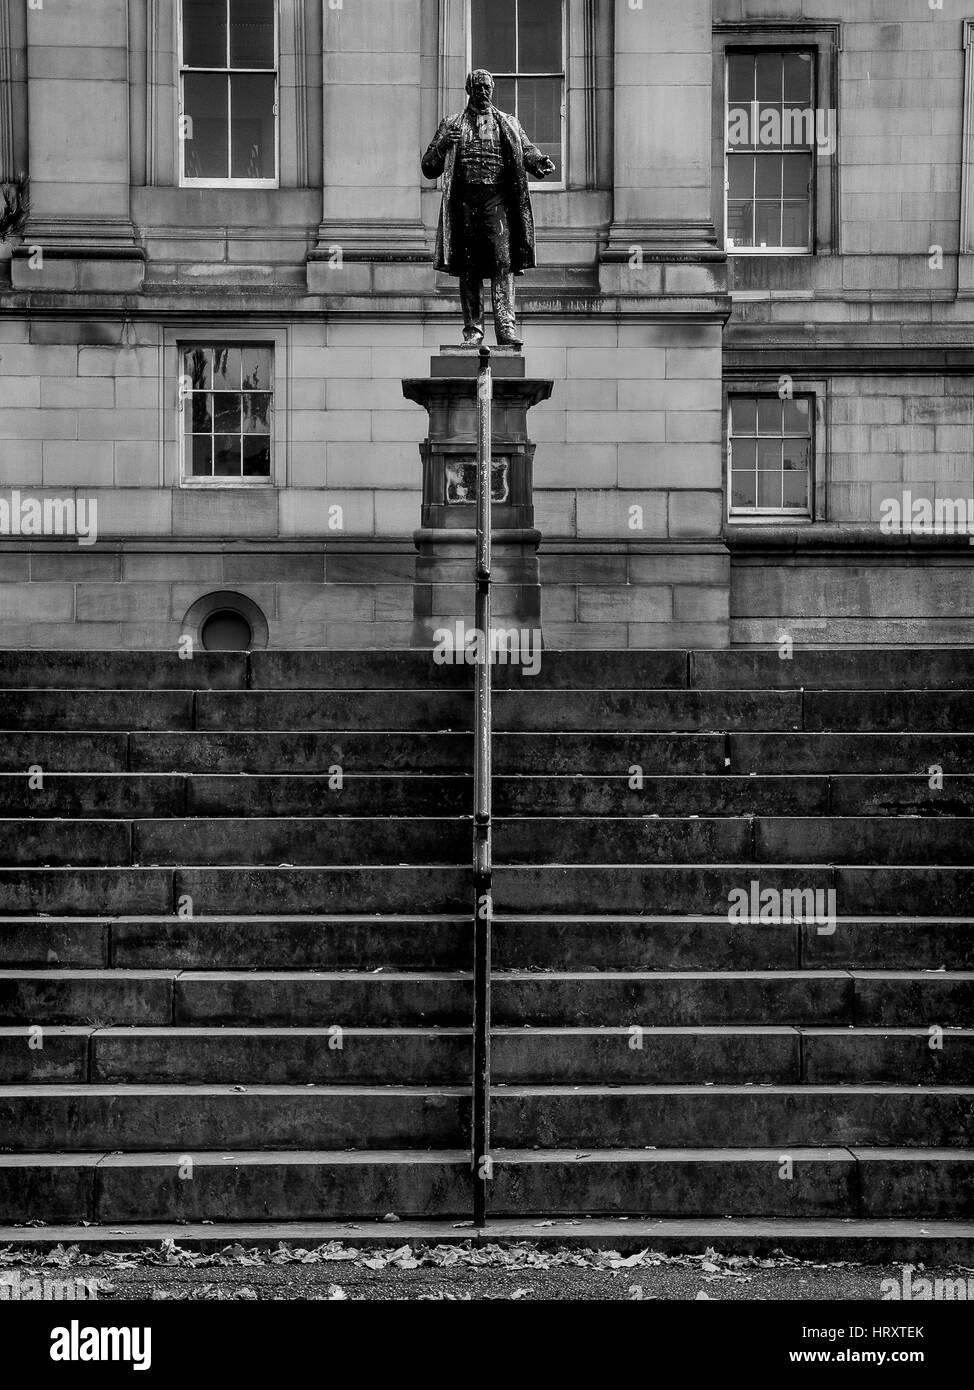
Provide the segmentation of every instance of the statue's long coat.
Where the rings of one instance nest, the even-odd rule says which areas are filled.
[[[535,266],[535,229],[528,184],[528,173],[537,174],[546,157],[529,140],[515,117],[493,108],[498,125],[507,173],[503,190],[507,206],[511,248],[511,269],[516,275]],[[453,203],[455,189],[454,172],[458,147],[451,145],[444,156],[438,149],[439,142],[445,138],[450,127],[459,128],[462,121],[471,119],[466,110],[443,121],[422,159],[422,171],[428,179],[444,178],[443,191],[435,251],[435,268],[458,277],[466,268],[456,234],[457,218]]]

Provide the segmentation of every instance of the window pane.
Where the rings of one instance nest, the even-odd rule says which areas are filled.
[[[780,440],[759,439],[757,443],[757,463],[759,471],[772,471],[780,474],[782,466],[782,445]]]
[[[274,0],[230,0],[230,65],[236,68],[271,68],[275,67]]]
[[[213,396],[215,420],[215,429],[217,433],[239,433],[241,426],[241,402],[242,398],[239,393],[220,393]]]
[[[808,472],[810,465],[810,444],[809,440],[786,439],[783,446],[783,465],[785,470],[793,472]]]
[[[214,476],[232,476],[239,477],[241,473],[241,441],[239,435],[218,435],[215,439],[214,468]]]
[[[192,438],[191,469],[193,476],[212,476],[212,438],[208,435]]]
[[[782,145],[786,148],[809,148],[814,146],[816,142],[815,111],[810,107],[785,106],[782,123]]]
[[[728,100],[731,104],[735,102],[748,103],[754,98],[755,84],[755,55],[743,54],[730,54],[728,60]]]
[[[270,433],[270,423],[271,395],[262,393],[246,394],[242,397],[243,405],[243,432],[248,433]]]
[[[562,34],[562,0],[520,0],[519,11],[519,42],[518,71],[523,72],[561,72],[563,61]]]
[[[735,466],[733,474],[732,487],[732,506],[736,508],[754,508],[756,504],[756,476],[753,472],[747,473],[739,472]]]
[[[240,348],[223,347],[216,349],[214,365],[214,387],[219,390],[230,390],[239,391],[241,387],[241,352]]]
[[[783,170],[783,194],[785,198],[807,198],[811,176],[811,155],[787,155],[782,158]]]
[[[757,401],[758,413],[758,432],[763,435],[773,435],[780,438],[782,422],[782,402],[774,397],[759,397]]]
[[[561,78],[549,79],[529,78],[519,80],[517,84],[517,116],[529,138],[542,152],[555,162],[556,169],[549,177],[550,182],[562,181],[561,117],[562,85]]]
[[[227,59],[227,9],[226,0],[183,0],[183,62],[186,67],[225,67]]]
[[[185,351],[183,355],[183,374],[192,384],[192,390],[204,390],[209,388],[211,384],[212,350],[208,348],[198,348]]]
[[[762,52],[756,56],[756,99],[761,102],[781,103],[783,95],[783,54],[776,52]]]
[[[228,174],[228,103],[227,80],[226,75],[187,73],[184,78],[184,113],[188,120],[185,137],[183,141],[185,174],[190,178],[226,178]]]
[[[734,435],[752,435],[756,433],[757,415],[757,403],[754,398],[740,397],[733,397],[731,406],[732,431]]]
[[[728,202],[728,240],[732,245],[747,247],[753,245],[753,229],[754,205],[752,201]]]
[[[756,466],[756,441],[748,439],[733,439],[732,456],[733,467],[735,472],[739,470],[745,473],[753,473]]]
[[[752,118],[754,110],[753,106],[749,105],[731,103],[728,108],[725,124],[725,140],[728,150],[745,150],[753,148],[756,143],[755,135],[758,129]]]
[[[472,52],[474,68],[487,68],[493,72],[514,73],[516,69],[516,0],[472,0]]]
[[[807,399],[798,398],[784,401],[784,433],[789,434],[797,434],[808,435],[810,422],[809,417],[809,403]]]
[[[756,157],[756,197],[766,199],[771,198],[778,199],[781,194],[782,166],[782,156],[771,154],[763,154]]]
[[[809,53],[786,52],[784,56],[784,99],[787,104],[806,106],[812,106],[812,59]]]
[[[495,86],[493,98],[494,105],[500,110],[512,114],[516,114],[517,97],[516,92],[516,82],[514,78],[497,78],[495,82]]]
[[[782,481],[780,472],[759,472],[757,476],[758,482],[758,498],[757,505],[762,508],[780,508],[782,495]]]
[[[242,350],[243,382],[243,390],[269,391],[273,385],[271,377],[272,355],[270,348],[247,347]]]
[[[187,417],[191,422],[191,433],[208,434],[212,429],[212,405],[213,397],[205,392],[197,392],[192,397],[192,407],[191,412],[187,412]]]
[[[755,205],[755,246],[781,246],[781,210],[780,203],[760,202]]]
[[[729,198],[736,200],[745,199],[749,200],[754,194],[754,171],[755,159],[754,155],[733,154],[728,157]]]
[[[805,472],[786,472],[783,479],[783,503],[784,507],[808,508],[809,500],[809,475]]]
[[[806,248],[810,245],[810,204],[806,202],[793,202],[785,203],[783,209],[783,227],[781,244],[785,246]]]
[[[231,80],[232,146],[232,178],[274,179],[276,171],[275,128],[274,112],[276,81],[273,74],[232,75]]]
[[[752,143],[764,149],[777,149],[781,147],[783,131],[782,116],[782,109],[780,105],[770,104],[763,104],[758,112],[757,131]]]
[[[252,435],[244,438],[243,443],[243,476],[256,477],[270,477],[270,438],[266,435]]]

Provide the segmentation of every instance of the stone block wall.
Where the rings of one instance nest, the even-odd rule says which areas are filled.
[[[974,550],[965,534],[888,535],[880,528],[884,503],[910,493],[914,499],[974,501],[974,307],[972,299],[974,169],[969,164],[974,107],[974,60],[968,10],[962,0],[945,0],[938,6],[904,0],[819,6],[792,0],[766,0],[759,9],[736,0],[715,0],[714,16],[722,41],[740,40],[750,25],[804,42],[821,36],[830,101],[837,112],[835,156],[819,164],[820,191],[831,209],[830,235],[814,256],[729,256],[728,277],[733,309],[724,337],[724,372],[728,385],[762,382],[773,391],[782,373],[818,394],[817,509],[814,524],[727,524],[732,559],[731,636],[735,645],[773,642],[786,631],[796,641],[852,644],[974,642]],[[715,167],[724,157],[715,124]]]
[[[247,326],[248,337],[276,341],[278,378],[275,483],[266,487],[180,486],[179,478],[176,340],[220,338],[220,318],[211,314],[172,330],[150,321],[4,321],[0,346],[0,498],[70,499],[97,507],[97,543],[83,546],[56,536],[5,538],[0,593],[0,645],[165,647],[178,640],[187,610],[210,593],[231,590],[255,602],[266,616],[271,646],[406,646],[412,638],[415,529],[420,525],[422,409],[403,400],[401,379],[428,373],[430,356],[457,325],[401,321],[325,322],[308,317]],[[531,320],[526,353],[530,373],[554,379],[553,398],[532,411],[537,519],[541,532],[545,641],[560,646],[726,645],[728,560],[721,534],[719,326]]]

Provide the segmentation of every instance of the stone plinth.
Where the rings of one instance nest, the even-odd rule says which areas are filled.
[[[420,448],[423,465],[422,524],[413,537],[418,551],[414,592],[414,645],[432,645],[436,629],[453,626],[458,618],[473,622],[476,525],[477,387],[479,349],[445,347],[431,360],[430,377],[403,380],[403,395],[429,412],[429,433]],[[535,447],[527,434],[527,412],[532,406],[551,397],[552,381],[526,377],[524,358],[516,349],[492,349],[493,398],[492,613],[502,625],[535,629],[541,627],[541,594],[538,549],[541,537],[534,525],[533,466]]]

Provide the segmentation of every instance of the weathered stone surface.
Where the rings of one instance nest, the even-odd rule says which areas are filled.
[[[496,1092],[494,1140],[499,1149],[517,1147],[528,1139],[542,1147],[584,1146],[602,1150],[635,1147],[697,1148],[703,1135],[709,1144],[739,1148],[743,1133],[754,1146],[779,1145],[819,1146],[827,1133],[834,1145],[922,1148],[929,1145],[968,1148],[974,1131],[970,1088],[946,1087],[928,1090],[916,1087],[850,1086],[832,1087],[664,1086],[511,1088]]]

